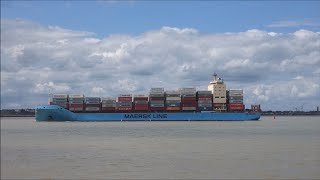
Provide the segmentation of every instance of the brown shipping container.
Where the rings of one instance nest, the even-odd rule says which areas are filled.
[[[182,107],[197,107],[197,104],[182,104]]]
[[[150,107],[150,111],[164,111],[164,107]]]
[[[213,103],[213,107],[222,107],[227,105],[223,103]]]
[[[147,104],[135,104],[134,108],[135,107],[149,107],[149,105]]]
[[[182,97],[181,100],[184,101],[196,101],[196,97]]]
[[[179,107],[167,107],[166,110],[171,111],[180,111],[182,109]]]
[[[196,107],[197,106],[197,102],[193,101],[191,102],[182,102],[182,106],[185,107]]]
[[[134,104],[147,104],[150,103],[146,100],[136,100],[135,99]]]
[[[148,111],[149,109],[149,107],[135,107],[134,110],[139,111]]]
[[[150,96],[149,101],[158,100],[165,100],[165,97],[151,97]]]
[[[83,108],[84,106],[84,104],[69,104],[69,108]]]
[[[134,97],[134,101],[139,100],[144,100],[148,101],[148,97]]]

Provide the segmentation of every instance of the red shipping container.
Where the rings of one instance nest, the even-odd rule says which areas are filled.
[[[72,108],[83,108],[84,106],[84,104],[69,104],[69,107]]]
[[[131,111],[133,109],[130,107],[118,107],[117,110],[120,111]]]
[[[150,109],[147,107],[137,107],[133,110],[140,111],[148,111]]]
[[[181,100],[184,101],[196,101],[196,97],[182,97]]]
[[[132,101],[132,97],[118,97],[118,101]]]
[[[197,107],[197,102],[190,102],[188,103],[182,102],[182,107]]]
[[[243,111],[245,108],[244,104],[240,103],[231,103],[233,104],[228,104],[228,110],[232,110],[231,111],[233,110],[234,111],[238,110],[236,111]]]
[[[134,101],[137,100],[144,100],[148,101],[148,97],[134,97]]]

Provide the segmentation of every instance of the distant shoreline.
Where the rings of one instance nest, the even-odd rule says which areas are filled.
[[[0,117],[35,117],[35,115],[1,115]]]
[[[260,116],[320,116],[320,113],[307,114],[307,113],[305,114],[263,114]],[[35,115],[1,115],[0,117],[35,117]]]

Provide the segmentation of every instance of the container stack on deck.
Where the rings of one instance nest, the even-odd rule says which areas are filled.
[[[102,97],[101,104],[101,111],[104,112],[114,112],[116,109],[117,105],[116,98],[110,97],[104,97],[103,99]]]
[[[151,88],[148,96],[146,95],[140,95],[124,94],[120,95],[116,98],[108,97],[103,98],[97,97],[86,97],[83,95],[74,95],[60,94],[50,95],[49,104],[59,105],[60,106],[74,112],[121,112],[125,113],[134,112],[178,112],[182,111],[186,112],[203,111],[218,111],[223,112],[227,111],[232,112],[241,112],[245,111],[245,106],[243,102],[243,90],[226,90],[226,85],[221,78],[218,78],[217,74],[214,74],[214,78],[208,86],[208,90],[203,90],[197,91],[196,88],[180,88],[179,90],[169,91],[165,91],[164,88]],[[250,107],[252,111],[261,111],[260,106],[258,105],[254,105]]]
[[[198,110],[199,111],[212,111],[212,107],[213,101],[212,102],[213,98],[212,93],[211,91],[197,91]]]
[[[181,99],[181,105],[182,111],[196,111],[197,109],[197,105],[196,92],[196,88],[182,88],[180,89]]]
[[[166,110],[169,111],[180,111],[181,109],[181,99],[180,92],[178,91],[168,91],[165,93],[166,101]]]
[[[245,107],[243,103],[243,90],[230,90],[228,91],[227,92],[227,97],[228,107],[228,111],[244,111]]]
[[[84,109],[84,95],[69,95],[69,110],[73,112],[82,112]]]
[[[99,112],[101,109],[101,98],[99,97],[86,97],[85,100],[85,111],[90,112]]]
[[[148,96],[142,95],[135,95],[133,100],[134,110],[137,111],[142,111],[142,112],[150,110],[149,109],[149,107]]]
[[[165,110],[165,97],[164,88],[151,88],[150,91],[149,95],[150,111],[160,111],[160,112]]]
[[[66,109],[70,108],[68,106],[68,95],[66,94],[55,94],[50,97],[51,98],[53,99],[51,101],[50,99],[50,104],[52,104],[57,105]]]
[[[132,107],[132,95],[130,94],[123,94],[119,96],[118,99],[117,106],[116,110],[118,111],[129,112],[133,110]]]

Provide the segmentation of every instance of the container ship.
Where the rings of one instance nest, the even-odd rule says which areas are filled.
[[[164,88],[151,88],[148,95],[143,95],[121,94],[117,98],[111,97],[94,97],[81,95],[53,94],[49,95],[49,105],[37,105],[35,115],[36,121],[234,121],[259,120],[261,115],[260,105],[251,105],[251,109],[246,111],[243,101],[243,90],[227,90],[225,82],[214,73],[212,81],[208,84],[208,90],[201,90],[197,91],[196,88],[182,88],[172,91],[165,91]]]

